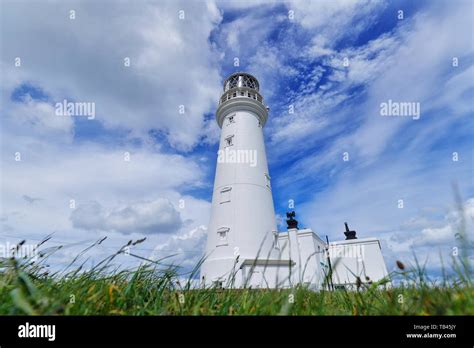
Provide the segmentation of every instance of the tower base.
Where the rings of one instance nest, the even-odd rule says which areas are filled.
[[[342,289],[353,290],[357,289],[363,284],[368,284],[389,278],[381,250],[379,240],[375,238],[353,239],[333,242],[328,245],[314,232],[310,229],[300,229],[294,228],[283,232],[279,232],[277,245],[278,257],[269,259],[259,258],[245,258],[241,256],[234,258],[214,259],[204,263],[201,270],[201,285],[205,287],[232,288],[266,288],[273,289],[294,287],[300,285],[305,286],[313,290],[325,290]],[[390,283],[387,279],[385,286],[390,287]]]

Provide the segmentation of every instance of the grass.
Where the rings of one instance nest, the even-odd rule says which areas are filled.
[[[4,271],[0,273],[0,314],[5,315],[227,315],[474,315],[474,289],[470,278],[469,265],[457,261],[453,262],[454,276],[445,275],[442,284],[432,282],[418,263],[413,267],[406,267],[402,262],[397,262],[399,270],[391,275],[392,279],[403,280],[402,285],[387,289],[377,288],[376,284],[364,285],[357,291],[325,291],[315,292],[302,287],[276,290],[237,289],[192,289],[190,281],[180,285],[176,267],[159,267],[160,261],[129,270],[110,271],[111,261],[126,249],[122,249],[105,259],[99,266],[84,272],[80,266],[66,272],[49,274],[40,262],[16,258],[4,259],[1,265]],[[199,266],[189,276],[194,277]]]
[[[442,281],[431,280],[423,265],[414,256],[415,264],[407,267],[402,261],[397,261],[398,270],[389,275],[396,285],[385,290],[375,284],[358,283],[357,291],[336,290],[315,292],[303,287],[273,290],[267,289],[220,289],[214,288],[196,289],[191,286],[191,280],[196,278],[203,259],[188,275],[188,280],[184,282],[178,274],[178,268],[171,265],[166,265],[166,258],[159,260],[149,260],[128,252],[129,247],[143,242],[145,240],[130,241],[115,253],[107,257],[90,270],[84,270],[84,264],[74,266],[90,249],[102,243],[105,238],[97,241],[82,251],[64,270],[50,274],[44,262],[62,246],[43,249],[37,259],[15,257],[0,259],[0,315],[474,315],[474,291],[471,266],[469,262],[469,251],[472,247],[467,237],[464,215],[459,204],[462,219],[457,237],[460,252],[453,255],[450,272],[441,267]],[[143,261],[142,265],[134,269],[124,270],[112,269],[112,261],[124,252]],[[36,246],[41,248],[51,237],[49,236]],[[25,240],[16,245],[14,252],[18,252]]]

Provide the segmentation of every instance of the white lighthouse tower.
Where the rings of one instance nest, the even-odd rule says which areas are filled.
[[[224,88],[216,114],[216,120],[221,130],[218,158],[212,200],[212,207],[207,239],[206,258],[201,269],[201,280],[207,285],[215,284],[226,287],[256,286],[271,286],[265,278],[265,272],[260,272],[262,265],[274,265],[279,262],[277,230],[270,181],[263,135],[263,129],[268,117],[268,111],[259,92],[259,81],[250,74],[238,72],[231,75],[224,81]]]

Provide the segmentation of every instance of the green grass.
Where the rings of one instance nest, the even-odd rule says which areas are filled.
[[[442,266],[442,282],[430,279],[423,265],[414,257],[414,265],[408,266],[397,260],[398,271],[390,274],[390,279],[399,285],[383,290],[379,285],[387,280],[372,284],[357,282],[359,286],[356,291],[337,290],[315,292],[302,287],[276,290],[241,289],[192,289],[190,280],[181,285],[176,267],[166,265],[166,258],[159,260],[148,260],[132,253],[128,255],[142,260],[144,264],[136,269],[124,270],[112,269],[114,259],[127,251],[128,247],[142,243],[144,239],[130,242],[89,270],[83,270],[83,264],[75,266],[90,249],[102,243],[105,238],[97,241],[85,249],[61,272],[50,274],[44,264],[60,247],[50,247],[39,251],[39,259],[18,258],[0,259],[0,315],[474,315],[474,290],[469,255],[472,245],[467,237],[465,220],[460,197],[456,198],[461,219],[456,239],[459,247],[453,255],[449,272]],[[203,259],[187,276],[191,279],[196,278]],[[42,246],[52,237],[48,237],[37,246]],[[15,248],[17,252],[24,241]]]
[[[189,283],[180,285],[175,267],[163,268],[159,266],[160,261],[131,270],[111,271],[110,265],[115,256],[123,252],[124,248],[105,259],[101,266],[84,272],[80,266],[63,274],[49,274],[42,265],[42,261],[33,263],[28,260],[13,258],[5,260],[0,265],[4,271],[0,273],[0,314],[5,315],[201,315],[474,315],[474,293],[468,264],[454,260],[452,276],[445,275],[442,284],[432,283],[418,263],[411,269],[399,262],[399,271],[391,275],[392,279],[404,279],[406,284],[385,290],[378,288],[376,284],[363,285],[356,291],[327,291],[315,292],[301,287],[280,290],[234,289],[192,289]],[[193,277],[198,269],[199,264],[189,277]]]

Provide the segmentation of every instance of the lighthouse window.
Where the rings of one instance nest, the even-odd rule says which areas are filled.
[[[234,115],[230,116],[228,118],[228,125],[233,124],[231,123],[235,123]]]
[[[233,144],[233,138],[234,136],[232,135],[225,138],[225,147],[232,146]]]
[[[228,245],[228,233],[230,229],[231,228],[226,227],[222,227],[217,230],[218,237],[217,242],[217,246],[221,246]]]
[[[220,203],[224,203],[232,201],[231,200],[231,192],[232,188],[230,187],[224,187],[220,192]]]
[[[278,243],[278,233],[277,231],[273,231],[273,247],[278,250],[280,249]]]

